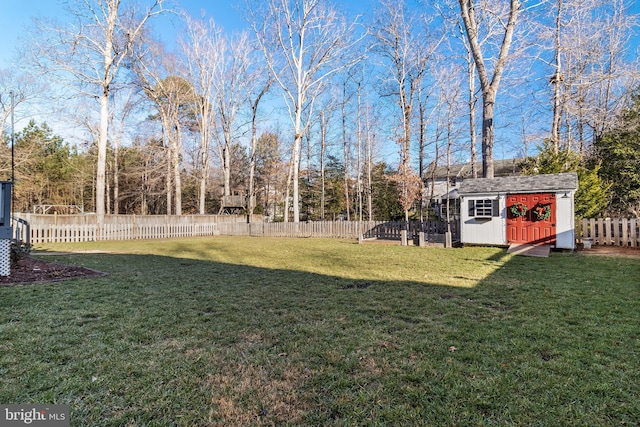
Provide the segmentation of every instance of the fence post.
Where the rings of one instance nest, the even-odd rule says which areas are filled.
[[[597,232],[598,239],[598,243],[601,244],[603,243],[604,237],[604,227],[603,220],[602,218],[598,218],[597,221],[597,226],[598,234]]]
[[[426,246],[425,237],[425,233],[424,231],[420,231],[418,235],[419,243],[419,247],[424,247]]]

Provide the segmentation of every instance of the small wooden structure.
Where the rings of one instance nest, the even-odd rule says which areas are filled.
[[[488,179],[469,179],[462,182],[458,190],[461,200],[461,242],[469,244],[502,245],[519,244],[547,244],[560,249],[575,249],[574,195],[578,187],[578,178],[575,172],[556,174],[496,178]]]
[[[40,205],[33,205],[33,214],[53,214],[55,213],[60,214],[83,214],[84,210],[82,206],[76,205],[68,205],[46,204]]]
[[[231,195],[229,196],[222,196],[221,198],[220,209],[217,215],[239,215],[247,212],[248,197],[241,195]],[[252,205],[255,206],[255,195],[252,199],[253,202]]]

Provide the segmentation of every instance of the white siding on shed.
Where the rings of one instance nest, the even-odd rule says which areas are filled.
[[[502,177],[487,179],[468,179],[462,182],[458,190],[461,198],[461,225],[460,230],[462,243],[474,244],[507,245],[507,210],[506,203],[508,194],[554,193],[556,202],[555,223],[555,247],[562,249],[575,249],[574,196],[578,186],[578,178],[575,172],[555,174],[507,177]],[[499,217],[479,218],[472,216],[466,208],[469,200],[492,199],[499,199]]]
[[[556,193],[556,243],[555,247],[559,249],[575,249],[575,230],[574,207],[574,192],[572,191]]]
[[[461,239],[462,243],[475,244],[502,245],[506,244],[506,212],[505,197],[494,194],[475,194],[472,196],[462,197],[461,208]],[[480,218],[474,216],[470,216],[469,201],[486,200],[488,199],[493,200],[498,204],[498,216],[484,217]]]

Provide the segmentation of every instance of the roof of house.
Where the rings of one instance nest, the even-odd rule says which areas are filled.
[[[459,186],[458,191],[461,195],[484,193],[530,193],[546,191],[569,191],[578,189],[578,178],[575,172],[541,175],[516,176],[491,178],[465,179]]]
[[[518,158],[515,159],[504,159],[494,160],[494,176],[498,177],[503,176],[510,176],[519,175],[521,171],[520,165],[524,159]],[[467,163],[465,164],[454,164],[449,167],[449,178],[472,178],[472,163]],[[436,179],[447,179],[447,166],[438,166],[434,168],[434,163],[431,163],[427,168],[424,174],[424,179],[429,180],[433,177]],[[476,162],[476,167],[480,174],[482,174],[482,162]]]

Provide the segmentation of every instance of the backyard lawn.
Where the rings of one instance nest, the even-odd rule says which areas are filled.
[[[443,249],[359,244],[348,240],[216,237],[210,238],[47,245],[39,248],[57,253],[39,257],[103,271],[109,275],[51,283],[0,287],[0,403],[70,404],[72,426],[232,426],[265,425],[353,426],[461,426],[480,425],[551,426],[604,426],[637,425],[640,413],[640,259],[555,253],[548,258],[516,257],[498,248]]]

